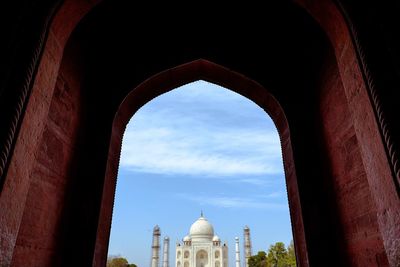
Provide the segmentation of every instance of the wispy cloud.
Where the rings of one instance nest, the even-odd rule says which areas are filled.
[[[207,195],[197,196],[185,194],[177,194],[177,197],[187,200],[195,202],[201,205],[209,205],[224,208],[243,208],[266,209],[274,209],[278,210],[283,209],[287,209],[287,205],[279,203],[273,203],[264,201],[266,200],[261,200],[254,198],[233,197],[223,196],[209,196]]]
[[[264,179],[260,178],[243,178],[237,179],[237,182],[249,184],[258,186],[267,185],[271,185],[273,181],[270,179],[265,179],[265,176]]]
[[[125,134],[121,160],[121,165],[131,170],[153,173],[199,175],[215,176],[276,174],[282,172],[280,157],[279,145],[270,142],[267,135],[262,136],[262,133],[247,133],[241,134],[236,131],[232,133],[226,131],[218,133],[214,133],[211,137],[209,133],[203,131],[200,135],[185,136],[185,132],[178,132],[170,128],[155,128],[151,129],[142,129],[136,132],[129,131]],[[248,179],[244,182],[249,182],[256,181],[255,179]]]
[[[275,191],[277,192],[272,192],[267,194],[257,195],[257,197],[262,198],[272,199],[279,198],[286,196],[286,193],[285,193],[281,191]]]
[[[270,119],[265,116],[265,112],[261,110],[250,101],[227,90],[216,89],[203,81],[200,87],[193,86],[188,89],[177,89],[172,92],[154,100],[138,111],[129,125],[124,136],[121,160],[121,166],[126,169],[140,172],[176,175],[187,175],[211,177],[246,176],[277,174],[283,174],[279,137]],[[265,181],[251,177],[241,180],[248,183],[263,184]],[[236,107],[235,113],[232,112],[232,103],[222,104],[225,98],[229,99]],[[254,118],[253,114],[262,114],[261,118]],[[253,111],[247,114],[248,109],[256,109],[257,113]],[[204,90],[204,83],[208,86]]]

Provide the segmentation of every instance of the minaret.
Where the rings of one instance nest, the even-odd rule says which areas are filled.
[[[252,255],[251,241],[250,236],[250,230],[248,226],[245,226],[244,231],[244,243],[245,263],[245,267],[249,267],[248,262],[249,259]]]
[[[240,267],[240,258],[239,243],[239,238],[237,237],[235,237],[236,244],[235,246],[236,252],[235,259],[236,263],[235,267]]]
[[[163,263],[162,267],[169,267],[169,238],[168,236],[164,238],[163,247]]]
[[[152,256],[151,263],[151,267],[159,267],[159,262],[160,244],[160,237],[161,233],[160,229],[158,225],[156,225],[153,230],[152,250]]]

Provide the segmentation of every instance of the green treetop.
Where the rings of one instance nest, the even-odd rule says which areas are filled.
[[[296,267],[296,261],[293,240],[286,249],[284,242],[278,242],[273,245],[271,245],[267,253],[263,251],[259,251],[257,255],[250,257],[248,262],[250,267]]]

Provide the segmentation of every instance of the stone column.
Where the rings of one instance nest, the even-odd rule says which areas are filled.
[[[151,267],[159,267],[159,262],[160,244],[160,237],[161,233],[160,229],[158,225],[156,225],[153,230],[152,250],[152,256],[151,263]]]
[[[235,260],[236,262],[235,267],[240,267],[240,258],[239,243],[239,238],[237,237],[235,237],[236,244],[235,245],[236,254],[235,255]]]
[[[162,267],[169,267],[169,237],[165,237],[164,239],[163,246],[163,263]]]
[[[245,260],[245,267],[247,267],[249,266],[248,263],[249,258],[252,256],[252,251],[250,235],[250,230],[248,226],[245,226],[244,231],[244,242]]]

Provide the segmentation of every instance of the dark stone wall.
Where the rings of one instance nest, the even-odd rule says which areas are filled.
[[[58,4],[55,0],[38,4],[26,0],[8,14],[16,19],[10,24],[6,46],[12,53],[1,52],[5,59],[1,61],[0,122],[1,181],[0,202],[0,266],[73,266],[104,265],[106,255],[121,137],[127,119],[140,106],[184,80],[207,79],[240,92],[269,112],[280,130],[286,161],[289,198],[297,252],[302,266],[396,266],[399,262],[399,206],[396,168],[398,139],[396,134],[398,114],[396,106],[397,63],[392,12],[398,7],[395,3],[385,7],[374,0],[375,5],[344,1],[345,17],[353,18],[362,43],[377,37],[365,50],[371,57],[363,57],[354,36],[331,1],[298,0],[300,7],[289,1],[271,2],[267,8],[234,5],[231,14],[203,6],[195,12],[184,14],[170,7],[158,12],[151,6],[140,7],[136,4],[123,1],[105,1],[94,9],[95,1],[68,0],[58,11],[50,27],[45,26]],[[119,108],[125,97],[136,90],[151,77],[147,89],[135,95],[134,107]],[[171,68],[200,58],[209,60],[227,68],[224,72],[205,61],[176,69]],[[125,112],[124,119],[114,119],[117,112]],[[252,14],[251,19],[241,20],[242,13]],[[166,23],[158,24],[150,20],[155,16]],[[267,94],[272,94],[279,104],[269,100]],[[370,25],[375,27],[369,38],[367,34]],[[138,11],[149,20],[131,14]],[[243,79],[234,78],[233,72],[243,75]],[[370,59],[370,73],[365,70]],[[357,12],[356,4],[365,7]],[[384,62],[379,60],[380,51],[384,57]],[[374,20],[366,22],[368,15]]]
[[[50,200],[58,200],[62,198],[63,190],[62,183],[56,191],[46,188],[46,182],[38,183],[43,170],[38,167],[37,160],[40,156],[44,156],[40,161],[45,162],[50,160],[50,156],[60,160],[53,166],[45,166],[49,169],[59,167],[63,169],[73,155],[66,155],[71,151],[64,150],[65,154],[61,155],[58,152],[56,133],[48,120],[50,107],[66,42],[75,25],[94,3],[68,1],[52,20],[52,27],[47,27],[45,22],[50,21],[57,4],[44,1],[39,3],[30,5],[21,4],[21,13],[30,15],[15,18],[10,25],[20,34],[21,39],[15,40],[11,38],[5,41],[16,42],[13,47],[22,50],[15,54],[11,53],[6,55],[1,63],[11,61],[10,69],[2,81],[3,89],[0,99],[1,119],[3,127],[0,127],[1,136],[6,138],[1,140],[0,169],[6,172],[1,175],[0,211],[0,266],[10,266],[13,257],[17,267],[22,261],[30,262],[43,266],[50,266],[54,258],[54,251],[44,251],[50,247],[55,247],[52,243],[56,238],[50,235],[57,236],[57,223],[50,220],[55,219],[65,222],[62,217],[56,218],[56,214],[49,214],[50,219],[44,229],[35,221],[47,220],[38,218],[47,212],[44,205],[50,205],[54,213],[60,203],[55,204],[47,203],[46,198]],[[61,74],[59,81],[66,78],[70,82],[76,79],[70,68],[69,73]],[[28,241],[21,247],[16,245],[21,228],[21,238]],[[14,256],[14,250],[17,246],[18,253],[31,256],[25,259]],[[45,235],[46,242],[40,243],[44,239],[38,236],[44,233],[45,229],[55,230]],[[30,190],[30,177],[36,180]],[[57,121],[57,126],[65,126],[63,121]],[[19,45],[28,46],[30,50],[23,50]],[[51,173],[42,173],[46,177],[50,179]],[[75,63],[71,67],[76,69],[80,65]],[[58,245],[63,244],[62,240],[58,238]],[[51,115],[55,119],[60,112]],[[46,191],[46,195],[37,194]],[[44,137],[46,124],[48,127]],[[26,30],[30,34],[23,34]],[[53,180],[61,178],[56,176]],[[50,155],[45,155],[48,150]],[[66,113],[61,116],[70,115]],[[17,70],[12,67],[17,66]],[[39,257],[45,255],[49,257]]]
[[[389,266],[386,255],[377,219],[377,211],[368,182],[367,175],[363,161],[358,138],[352,120],[342,81],[334,58],[331,57],[321,75],[321,90],[319,94],[320,104],[318,113],[320,117],[321,133],[321,140],[324,145],[324,156],[327,161],[326,168],[327,174],[332,180],[325,186],[331,190],[333,218],[335,222],[340,239],[338,243],[343,249],[346,259],[346,264],[350,266]]]
[[[396,137],[400,135],[400,127],[398,123],[398,89],[400,86],[400,52],[398,48],[400,45],[399,29],[400,19],[397,15],[400,10],[400,3],[397,1],[386,1],[385,3],[378,1],[369,1],[365,2],[357,0],[358,1],[343,1],[342,5],[345,10],[345,13],[351,22],[356,39],[362,52],[360,55],[367,73],[366,77],[371,88],[371,96],[377,107],[376,113],[382,128],[382,136],[387,144],[389,156],[394,170],[394,178],[399,197],[400,195],[400,164],[399,159],[400,147],[400,143]]]
[[[67,197],[68,187],[74,179],[74,174],[73,170],[79,150],[78,135],[79,130],[83,128],[82,121],[84,117],[84,111],[82,107],[81,84],[82,72],[78,49],[70,45],[64,54],[64,60],[60,68],[51,101],[48,113],[38,148],[30,177],[30,183],[23,215],[14,252],[12,266],[60,266],[60,240],[62,240],[62,231],[66,227],[62,221]]]

